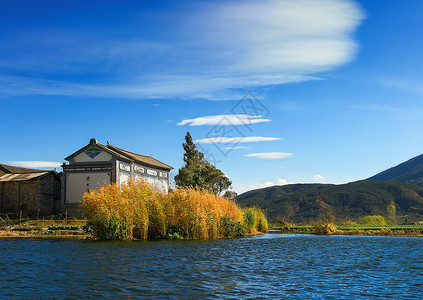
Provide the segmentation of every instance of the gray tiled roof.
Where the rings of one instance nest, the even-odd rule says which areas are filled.
[[[6,174],[7,173],[11,173],[16,174],[16,173],[23,174],[33,173],[46,172],[46,170],[32,169],[14,166],[12,166],[4,164],[0,164],[0,169],[4,170]]]
[[[105,145],[98,143],[96,139],[91,139],[89,144],[82,148],[64,159],[69,161],[75,156],[81,153],[90,147],[96,145],[103,150],[109,153],[119,159],[124,160],[137,162],[151,167],[155,167],[160,169],[169,170],[173,169],[172,167],[150,156],[143,155],[131,152],[112,145],[108,143]]]
[[[150,166],[168,170],[174,169],[172,167],[164,163],[163,163],[156,159],[150,156],[143,155],[131,152],[117,147],[109,144],[108,143],[107,148],[120,154],[121,155],[131,159],[142,164],[145,164]]]
[[[0,182],[13,181],[23,181],[37,179],[42,177],[48,174],[53,171],[45,171],[43,172],[36,173],[16,174],[5,174],[1,176],[0,177]]]

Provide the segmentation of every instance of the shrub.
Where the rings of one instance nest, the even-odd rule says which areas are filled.
[[[234,220],[228,217],[221,217],[220,222],[221,226],[221,230],[223,234],[223,236],[228,238],[231,237],[243,237],[246,235],[245,230],[241,223],[239,222],[234,222]]]
[[[374,215],[372,216],[366,216],[359,219],[358,223],[362,225],[389,225],[389,221],[384,217],[378,215]]]
[[[330,223],[326,223],[328,224],[315,225],[314,228],[314,233],[318,235],[332,235],[336,233],[338,233],[338,231],[334,225]]]
[[[260,232],[264,233],[268,232],[268,223],[266,218],[265,217],[263,210],[259,208],[254,206],[255,207],[249,207],[244,209],[243,217],[246,230],[250,233],[255,233]]]

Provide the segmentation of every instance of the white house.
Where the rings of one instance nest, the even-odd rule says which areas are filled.
[[[65,159],[69,162],[62,165],[63,169],[62,186],[62,199],[63,209],[70,208],[81,201],[84,193],[97,188],[104,184],[115,182],[120,184],[124,183],[130,178],[146,180],[158,190],[165,192],[169,191],[170,181],[170,171],[172,167],[152,157],[134,153],[109,144],[105,145],[98,143],[96,139],[91,139],[90,143],[69,156]]]

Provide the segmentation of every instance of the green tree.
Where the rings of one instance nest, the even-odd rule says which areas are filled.
[[[391,202],[387,207],[388,217],[391,222],[391,223],[395,224],[397,223],[396,216],[396,206],[395,202]]]
[[[232,183],[226,175],[222,171],[211,164],[204,158],[204,154],[198,150],[197,146],[194,143],[191,134],[187,132],[183,146],[184,151],[183,160],[186,164],[179,169],[178,175],[175,176],[175,182],[177,186],[184,187],[192,187],[198,189],[204,189],[213,193],[219,195],[225,190],[229,189],[231,187]]]
[[[224,197],[228,199],[235,200],[235,199],[238,195],[237,193],[233,191],[227,190],[224,195]]]

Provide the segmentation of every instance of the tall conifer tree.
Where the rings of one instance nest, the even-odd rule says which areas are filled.
[[[196,145],[194,143],[191,134],[187,132],[183,146],[184,151],[183,160],[186,164],[179,169],[178,175],[175,176],[176,185],[182,187],[190,187],[198,189],[205,189],[219,196],[223,191],[228,189],[231,187],[232,183],[226,175],[222,171],[211,164],[204,158],[204,154],[198,150]]]

